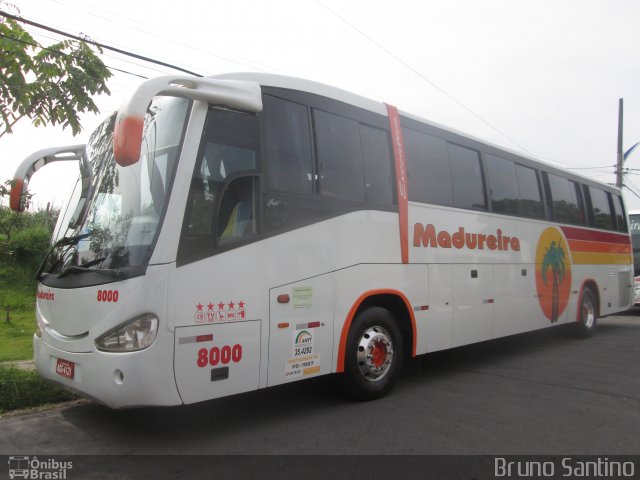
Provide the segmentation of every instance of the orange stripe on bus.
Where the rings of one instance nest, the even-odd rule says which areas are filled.
[[[396,296],[402,299],[409,313],[413,335],[412,350],[412,356],[416,357],[417,334],[415,317],[409,301],[405,295],[397,290],[385,289],[378,289],[369,291],[361,295],[352,306],[347,315],[342,330],[339,344],[336,371],[339,373],[344,372],[344,365],[347,340],[351,324],[354,318],[356,313],[363,302],[368,298],[373,296],[386,294]]]
[[[571,255],[573,264],[580,265],[603,265],[607,264],[624,265],[633,264],[631,254],[603,253],[594,253],[572,252]]]
[[[569,247],[572,252],[595,253],[610,253],[631,254],[631,246],[615,243],[611,243],[577,240],[569,240],[568,243]]]
[[[408,212],[408,184],[406,168],[406,157],[399,113],[396,107],[386,104],[388,113],[395,165],[395,169],[397,185],[397,193],[399,212],[399,222],[401,254],[402,263],[408,263],[409,259]]]

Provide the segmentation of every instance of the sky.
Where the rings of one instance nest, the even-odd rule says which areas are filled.
[[[322,82],[377,100],[396,105],[399,109],[595,179],[614,184],[617,141],[618,98],[624,98],[624,150],[640,140],[640,3],[636,0],[389,0],[184,0],[176,1],[154,0],[11,0],[23,17],[76,35],[82,33],[102,43],[173,64],[204,75],[250,71],[284,74]],[[114,111],[145,77],[180,73],[105,50],[102,59],[107,66],[130,72],[115,72],[108,84],[112,94],[95,99],[101,115],[82,115],[84,131],[74,138],[69,129],[33,127],[27,118],[17,124],[12,135],[0,137],[0,181],[12,178],[18,163],[40,148],[84,143],[101,120]],[[67,199],[79,170],[70,162],[48,165],[34,175],[30,183],[35,208],[45,208],[49,201],[58,206]],[[624,195],[629,209],[640,209],[640,148],[628,158]],[[25,27],[45,47],[61,38],[33,27]]]

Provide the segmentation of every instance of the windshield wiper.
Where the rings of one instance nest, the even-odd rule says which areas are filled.
[[[47,260],[52,253],[55,249],[61,246],[68,246],[73,245],[77,243],[81,240],[91,235],[91,232],[86,233],[72,236],[67,236],[63,237],[57,241],[53,245],[46,254],[36,274],[36,279],[37,281],[41,280],[42,276],[42,272]]]
[[[119,278],[123,275],[119,270],[101,269],[93,269],[89,267],[100,263],[106,259],[106,256],[86,263],[81,266],[70,266],[66,268],[59,274],[57,278],[61,278],[71,273],[89,273],[87,272],[97,273],[109,276],[115,278]]]
[[[87,233],[81,234],[67,237],[67,235],[59,240],[53,245],[52,250],[57,247],[62,246],[72,245],[77,243],[81,240],[91,235],[91,231]]]

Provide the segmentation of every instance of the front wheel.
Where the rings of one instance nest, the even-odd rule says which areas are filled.
[[[576,326],[576,332],[578,336],[584,338],[591,337],[595,330],[597,323],[597,304],[595,298],[595,296],[590,288],[587,287],[583,289],[579,306],[579,317]]]
[[[350,328],[346,344],[344,373],[339,377],[342,388],[351,396],[359,400],[371,400],[383,397],[390,391],[400,376],[403,359],[403,350],[402,337],[395,318],[388,310],[380,307],[370,307],[358,314]]]

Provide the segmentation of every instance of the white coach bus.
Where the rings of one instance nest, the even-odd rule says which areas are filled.
[[[34,357],[41,376],[112,407],[186,404],[332,373],[356,399],[373,399],[390,392],[407,357],[570,322],[581,336],[591,336],[599,317],[631,307],[634,265],[621,191],[402,113],[393,107],[320,84],[280,76],[241,74],[205,78],[163,77],[146,82],[92,134],[87,145],[40,151],[24,161],[16,175],[11,206],[22,209],[29,177],[44,164],[58,160],[79,160],[81,175],[71,200],[62,210],[49,253],[38,274]]]

